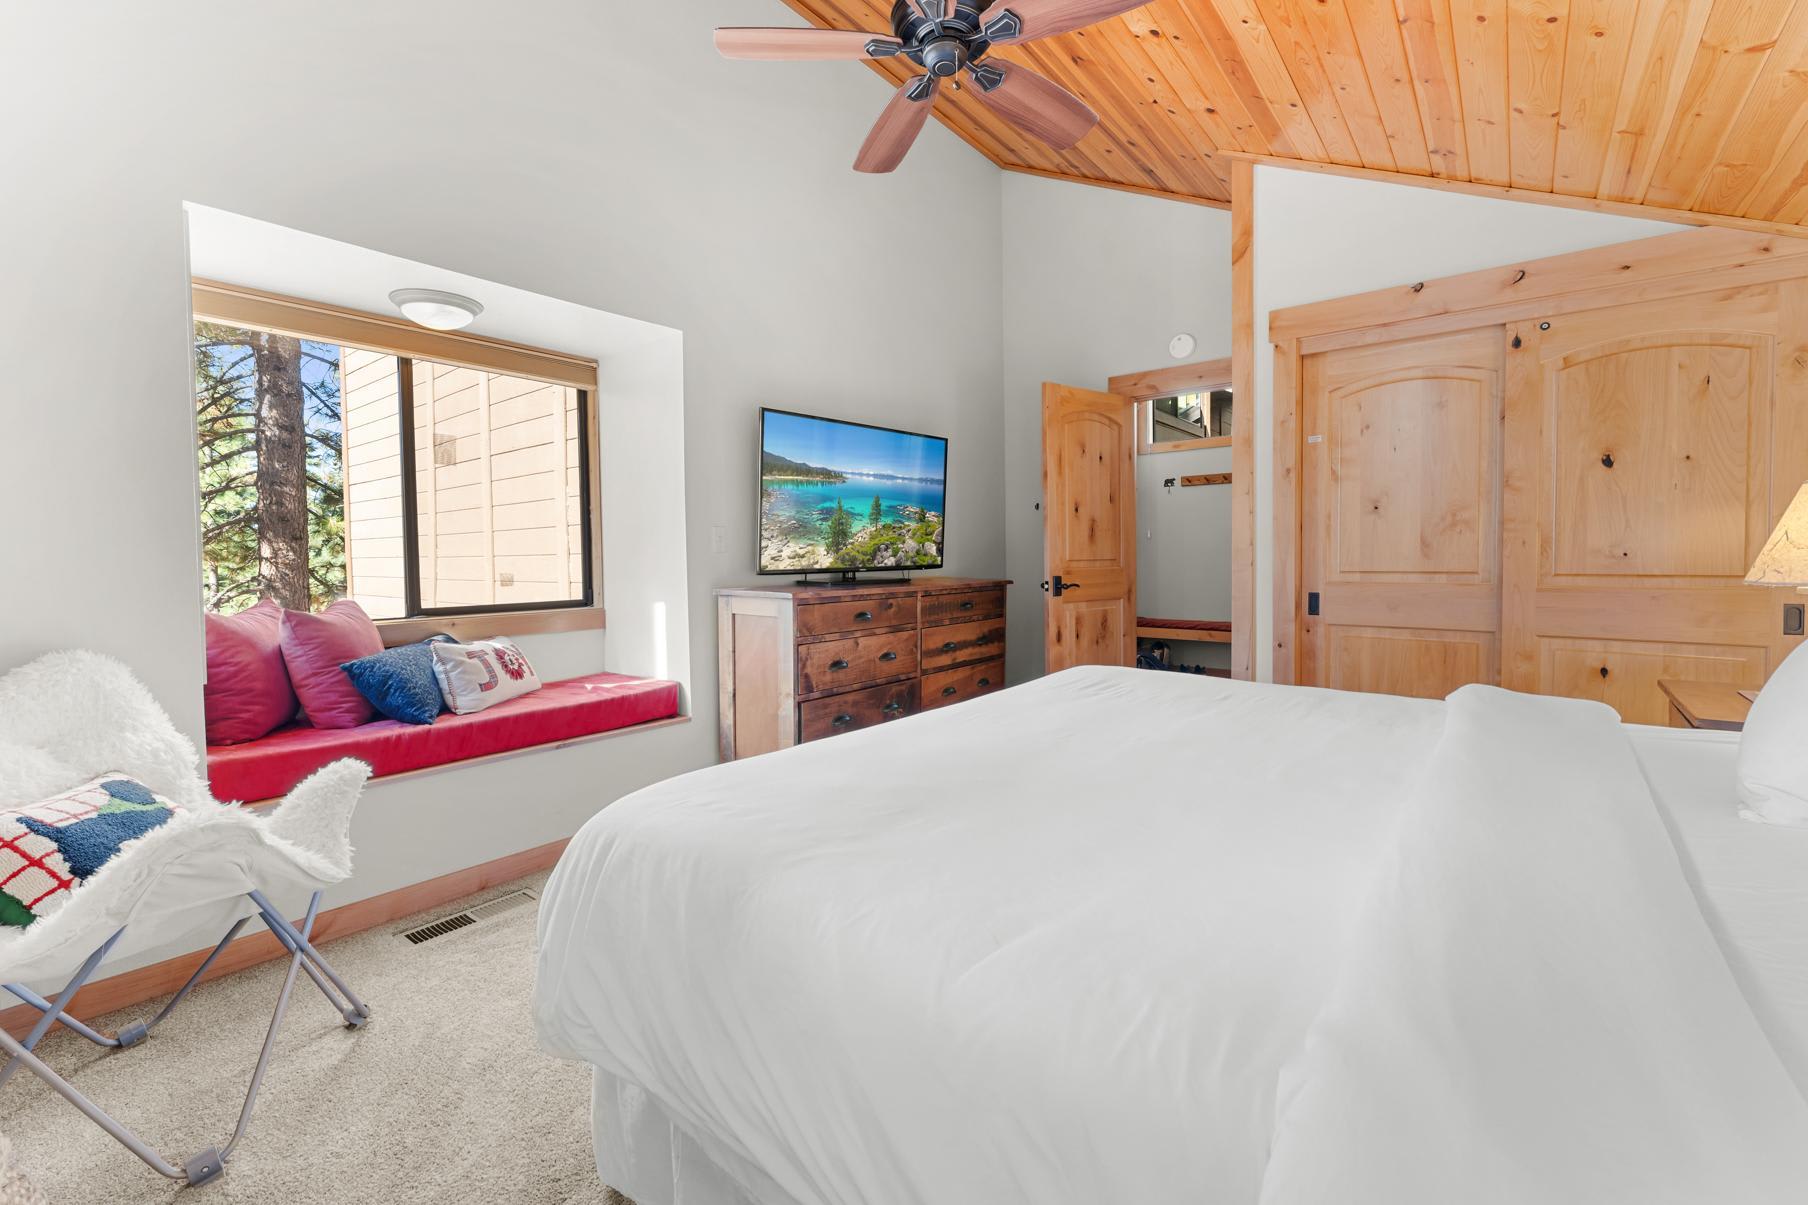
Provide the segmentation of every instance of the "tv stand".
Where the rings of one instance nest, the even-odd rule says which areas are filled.
[[[1006,580],[921,575],[903,584],[813,582],[718,588],[720,755],[727,761],[875,725],[998,690],[1004,682]]]

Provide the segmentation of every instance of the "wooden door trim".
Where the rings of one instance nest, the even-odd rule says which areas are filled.
[[[1109,377],[1107,388],[1109,392],[1123,395],[1138,403],[1180,393],[1203,392],[1228,387],[1233,381],[1231,357],[1214,359]]]
[[[1274,468],[1273,638],[1275,642],[1274,682],[1295,682],[1297,635],[1304,608],[1299,592],[1301,578],[1300,379],[1302,358],[1325,351],[1496,326],[1503,327],[1508,347],[1503,374],[1503,413],[1510,413],[1514,390],[1528,385],[1517,375],[1538,369],[1511,347],[1515,324],[1532,318],[1698,294],[1735,292],[1742,287],[1808,278],[1808,241],[1718,228],[1704,228],[1274,311],[1268,316],[1276,360],[1271,416]],[[1501,550],[1502,599],[1501,684],[1514,689],[1537,669],[1512,662],[1509,626],[1532,621],[1530,597],[1518,598],[1504,584],[1523,572],[1516,558],[1530,555],[1536,574],[1537,532],[1512,518],[1529,512],[1511,499],[1537,487],[1537,465],[1518,463],[1509,431],[1502,441]],[[1242,497],[1233,500],[1233,631],[1246,633],[1254,613],[1253,492],[1249,492],[1247,516]],[[1233,208],[1233,315],[1243,303],[1237,284],[1237,210]],[[1243,359],[1245,375],[1253,376],[1253,328],[1249,329],[1251,351]],[[1240,418],[1252,421],[1251,406],[1233,409],[1233,431]],[[1234,443],[1239,455],[1254,459],[1249,440]],[[1241,322],[1233,322],[1233,346],[1244,332]],[[1249,573],[1247,599],[1237,571]],[[1243,665],[1233,652],[1233,674]]]
[[[1274,584],[1272,602],[1273,682],[1293,685],[1297,680],[1297,652],[1304,611],[1299,604],[1301,580],[1303,483],[1299,471],[1301,448],[1297,409],[1301,363],[1298,341],[1288,340],[1274,347],[1273,387],[1276,404],[1274,419],[1273,524],[1275,536]],[[1283,396],[1290,400],[1284,412],[1279,404]]]
[[[1718,228],[1701,228],[1397,286],[1276,310],[1269,314],[1270,339],[1301,339],[1307,353],[1374,339],[1354,338],[1351,332],[1378,332],[1386,340],[1508,322],[1551,310],[1553,303],[1592,309],[1665,295],[1770,281],[1808,273],[1808,240]],[[1712,282],[1700,279],[1712,272]]]
[[[1254,680],[1257,603],[1256,544],[1255,363],[1253,162],[1237,159],[1231,166],[1232,199],[1231,218],[1232,340],[1232,608],[1231,677],[1243,680]],[[1283,429],[1277,410],[1274,427],[1278,436]],[[1297,474],[1293,506],[1297,510]],[[1276,589],[1283,583],[1277,568]],[[1278,500],[1281,490],[1275,489],[1272,495]]]

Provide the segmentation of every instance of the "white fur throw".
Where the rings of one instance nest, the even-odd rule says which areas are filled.
[[[243,895],[257,887],[282,904],[302,892],[349,878],[353,864],[349,821],[370,768],[360,761],[341,760],[315,773],[266,814],[214,802],[198,770],[196,750],[124,664],[88,651],[54,652],[0,676],[0,805],[34,802],[105,772],[121,772],[189,809],[127,845],[80,888],[69,903],[25,929],[0,927],[0,981],[61,978],[122,925],[129,929],[114,955],[171,941],[200,926],[226,926],[249,910]]]

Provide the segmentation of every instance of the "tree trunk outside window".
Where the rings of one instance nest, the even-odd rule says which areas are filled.
[[[264,595],[288,609],[308,611],[310,602],[307,456],[301,343],[299,338],[254,330],[251,334],[256,370],[256,478],[259,571]]]

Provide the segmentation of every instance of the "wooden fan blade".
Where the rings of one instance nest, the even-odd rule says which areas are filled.
[[[885,173],[894,170],[901,162],[919,135],[931,112],[939,80],[926,76],[919,76],[907,82],[895,93],[869,134],[855,161],[855,170],[867,173]]]
[[[1085,27],[1143,6],[1150,0],[997,0],[982,17],[982,26],[993,43],[1003,45],[1014,44],[1067,32]],[[1010,32],[993,24],[1007,14],[1014,14],[1016,21],[1016,32]],[[998,36],[992,34],[996,27]]]
[[[986,67],[1003,75],[1003,80],[988,90],[982,85],[973,89],[981,101],[1014,125],[1056,149],[1066,149],[1074,145],[1097,125],[1099,118],[1086,104],[1067,90],[1028,68],[1016,64],[988,61]]]
[[[868,50],[874,45],[886,48],[886,53],[895,53],[902,45],[897,39],[863,32],[805,28],[717,28],[714,36],[716,48],[726,58],[744,60],[856,60],[874,57]]]

